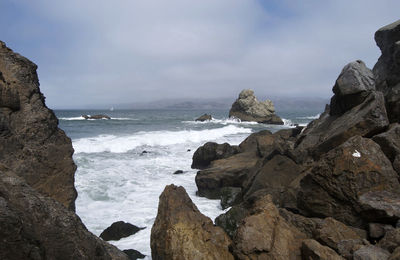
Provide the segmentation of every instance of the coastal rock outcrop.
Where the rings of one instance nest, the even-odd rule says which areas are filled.
[[[196,169],[204,169],[208,167],[212,161],[226,158],[231,156],[235,154],[239,151],[237,146],[232,146],[228,143],[218,144],[214,142],[207,142],[202,146],[197,149],[194,154],[193,157],[191,168]]]
[[[208,121],[212,120],[212,116],[209,114],[203,114],[203,115],[199,117],[196,119],[194,120],[196,121],[205,122],[203,121]]]
[[[40,192],[55,199],[71,210],[75,210],[75,200],[77,195],[74,185],[74,175],[76,167],[72,159],[73,150],[71,141],[58,126],[58,121],[52,110],[46,108],[44,95],[40,92],[38,76],[36,72],[37,66],[27,59],[9,49],[4,43],[0,41],[0,163],[5,165],[18,175],[25,179],[27,183]]]
[[[229,117],[233,117],[238,118],[242,121],[252,121],[260,123],[274,124],[283,125],[282,119],[275,115],[275,109],[272,101],[268,100],[262,102],[258,101],[254,95],[254,90],[246,89],[241,91],[237,100],[233,103],[231,108],[229,112]]]
[[[234,259],[228,248],[231,243],[230,239],[223,230],[219,227],[214,226],[212,220],[200,213],[187,194],[184,188],[173,185],[168,185],[160,196],[160,198],[157,217],[151,231],[151,239],[152,259],[163,259]]]

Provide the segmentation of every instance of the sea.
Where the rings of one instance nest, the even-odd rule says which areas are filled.
[[[228,118],[227,110],[138,110],[55,110],[60,126],[72,140],[74,151],[73,158],[77,166],[75,177],[75,186],[77,190],[76,211],[88,229],[97,236],[114,222],[119,221],[128,222],[144,229],[133,235],[118,241],[108,241],[120,249],[135,249],[146,255],[146,259],[151,259],[150,238],[151,229],[157,214],[159,197],[166,185],[172,184],[183,186],[200,211],[213,220],[225,211],[221,209],[219,200],[210,200],[196,195],[195,177],[197,170],[191,169],[192,157],[198,147],[209,141],[237,145],[252,133],[266,129],[273,132],[299,124],[305,126],[314,119],[318,118],[321,109],[311,110],[296,110],[277,113],[286,123],[281,126],[243,122]],[[108,114],[111,120],[86,120],[81,116],[95,114]],[[205,113],[212,114],[213,120],[205,122],[196,122],[195,119]],[[173,174],[180,169],[183,174]]]

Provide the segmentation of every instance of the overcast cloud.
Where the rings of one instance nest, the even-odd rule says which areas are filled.
[[[329,98],[335,80],[344,65],[352,60],[363,59],[372,68],[381,53],[373,40],[374,32],[379,28],[400,18],[400,0],[313,1],[190,0],[122,0],[118,1],[102,0],[85,1],[79,0],[60,1],[48,0],[1,0],[0,7],[2,14],[0,18],[1,40],[5,41],[9,47],[37,63],[42,92],[47,96],[47,105],[52,108],[78,108],[90,105],[106,106],[110,104],[139,102],[175,98],[197,98],[236,97],[242,88],[253,88],[258,96],[304,96]]]

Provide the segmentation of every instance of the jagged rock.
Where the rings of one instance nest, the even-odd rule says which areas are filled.
[[[280,206],[284,206],[286,201],[290,198],[287,194],[287,190],[294,180],[298,177],[301,172],[301,167],[288,157],[280,155],[276,155],[270,160],[265,163],[262,167],[255,175],[249,185],[245,190],[245,194],[244,197],[246,198],[255,192],[259,190],[265,189],[267,193],[272,195],[273,200],[275,204]],[[295,204],[295,201],[291,203],[291,204]]]
[[[308,218],[298,214],[296,214],[285,209],[280,208],[279,211],[280,211],[280,215],[289,223],[294,226],[299,230],[306,235],[307,235],[307,238],[314,238],[314,233],[318,226],[322,226],[323,219],[317,218]]]
[[[378,245],[382,248],[389,251],[391,253],[393,253],[396,248],[400,246],[400,228],[397,228],[386,232],[385,236],[379,241]]]
[[[301,255],[300,249],[303,241],[307,236],[294,227],[290,225],[279,215],[279,211],[273,204],[271,196],[267,195],[257,201],[247,217],[243,219],[235,235],[233,250],[236,259],[300,259]]]
[[[179,187],[172,185],[168,185],[160,196],[157,216],[151,231],[151,240],[152,258],[156,260],[161,259],[234,259],[228,249],[231,241],[224,231],[219,227],[214,226],[212,221],[207,217],[201,214],[189,197],[183,187]]]
[[[128,256],[130,260],[142,259],[146,257],[146,256],[139,252],[139,251],[133,249],[129,249],[127,250],[123,250],[124,253]]]
[[[369,246],[371,244],[365,239],[344,239],[346,240],[341,240],[337,245],[337,251],[340,255],[346,259],[351,260],[353,260],[353,256],[356,251],[365,246]]]
[[[328,246],[338,252],[338,246],[341,241],[346,240],[361,240],[366,239],[366,232],[363,230],[350,227],[332,218],[325,218],[322,222],[318,224],[314,232],[314,238],[323,245]]]
[[[334,95],[331,100],[330,109],[330,115],[340,115],[363,102],[368,94],[375,89],[374,75],[371,70],[367,68],[364,62],[360,60],[358,60],[348,64],[344,67],[335,84],[333,88]]]
[[[369,222],[377,222],[386,223],[394,225],[400,218],[400,193],[397,191],[393,192],[385,190],[379,191],[370,191],[363,194],[358,198],[363,208],[362,213],[363,217]]]
[[[354,107],[340,116],[329,116],[329,110],[324,112],[318,119],[309,124],[299,137],[296,145],[295,152],[297,161],[304,161],[307,155],[312,155],[316,160],[323,154],[340,145],[353,136],[358,136],[369,137],[380,132],[386,128],[389,123],[386,112],[383,95],[379,92],[374,91],[369,93],[364,102]]]
[[[213,161],[210,167],[204,170],[199,171],[196,176],[195,179],[198,190],[198,195],[213,199],[219,199],[221,195],[221,189],[224,187],[238,187],[243,188],[244,182],[248,179],[250,174],[254,172],[254,168],[257,168],[258,158],[252,153],[240,153],[224,159]]]
[[[393,169],[390,162],[380,149],[379,145],[369,139],[356,136],[351,138],[341,145],[322,156],[320,160],[315,163],[310,170],[310,173],[301,180],[300,190],[298,194],[298,206],[306,215],[317,217],[332,217],[346,224],[353,226],[363,226],[363,220],[360,214],[363,207],[359,197],[371,190],[392,190],[400,188],[397,178],[397,174]]]
[[[400,125],[397,123],[390,125],[388,130],[385,132],[375,136],[373,138],[374,141],[379,144],[382,150],[392,163],[394,169],[400,174],[400,163],[399,165],[400,159]]]
[[[389,258],[390,254],[390,253],[383,249],[373,245],[367,245],[369,246],[365,246],[354,252],[353,259],[356,260],[385,260]]]
[[[321,260],[341,260],[344,259],[335,252],[335,251],[328,247],[324,246],[320,244],[316,241],[312,239],[305,239],[302,243],[301,251],[302,253],[302,259]]]
[[[369,223],[368,227],[369,233],[369,237],[373,239],[379,239],[383,237],[386,233],[386,232],[394,229],[394,227],[390,225],[378,223]]]
[[[248,213],[246,208],[242,205],[235,205],[230,208],[226,213],[222,214],[215,219],[215,224],[219,226],[233,239],[235,235],[237,230],[242,220],[246,217]]]
[[[208,114],[205,114],[201,116],[194,120],[196,121],[205,122],[203,121],[208,121],[212,120],[212,116]]]
[[[233,155],[238,153],[238,147],[229,145],[228,143],[218,144],[214,142],[207,142],[196,150],[193,156],[191,168],[196,169],[204,169],[208,167],[212,161],[227,158]]]
[[[38,77],[36,72],[37,66],[27,59],[7,48],[0,40],[0,163],[6,165],[18,175],[24,178],[28,184],[43,194],[52,197],[73,211],[77,194],[74,185],[74,175],[76,167],[72,159],[73,150],[71,141],[58,126],[58,120],[52,111],[46,107],[43,95],[40,91]]]
[[[233,103],[229,113],[229,117],[233,117],[238,118],[242,121],[252,121],[260,123],[264,123],[273,124],[283,125],[282,119],[275,115],[275,109],[272,101],[268,100],[263,102],[259,102],[254,95],[254,90],[246,89],[241,91],[237,100]]]
[[[400,51],[400,20],[397,21],[378,30],[375,34],[375,40],[382,53],[382,54],[375,65],[373,69],[376,81],[376,88],[384,93],[386,101],[386,105],[390,122],[399,122],[400,118]]]
[[[117,221],[119,222],[114,222],[111,226],[105,229],[100,235],[101,238],[106,241],[115,240],[119,240],[122,238],[127,237],[136,233],[143,229],[129,223],[128,223],[121,221]]]
[[[221,189],[221,193],[220,197],[221,201],[221,205],[222,209],[225,209],[233,205],[239,200],[241,192],[242,189],[237,187],[224,187]]]
[[[106,119],[108,120],[112,118],[106,115],[100,114],[98,115],[83,115],[81,116],[87,120],[89,119],[96,120],[102,119]]]
[[[51,198],[44,196],[33,189],[19,176],[1,166],[0,169],[0,235],[1,239],[0,248],[0,259],[129,259],[126,255],[113,246],[101,240],[88,231],[76,214],[66,208],[60,203]]]

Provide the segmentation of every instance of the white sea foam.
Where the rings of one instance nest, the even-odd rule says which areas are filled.
[[[319,118],[321,114],[319,112],[319,114],[312,116],[297,117],[297,119],[307,119],[311,120],[318,119]]]
[[[229,124],[238,125],[256,125],[259,123],[255,122],[241,121],[240,119],[236,118],[232,118],[218,119],[212,118],[212,120],[200,121],[182,121],[182,123],[191,124],[214,124],[231,125]]]
[[[84,120],[99,120],[97,119],[85,119],[85,118],[81,116],[79,117],[61,117],[57,119],[62,120],[69,121]],[[122,117],[120,118],[116,117],[118,118],[111,117],[111,120],[136,120],[138,119],[128,118],[122,118]],[[104,118],[104,119],[101,120],[108,120]]]
[[[245,133],[251,133],[251,129],[232,125],[228,125],[221,128],[201,130],[167,131],[140,132],[127,136],[103,135],[91,138],[83,138],[72,141],[76,153],[97,153],[101,152],[124,153],[140,146],[166,146],[189,142],[194,143],[199,143],[204,141],[217,139],[224,136]]]

